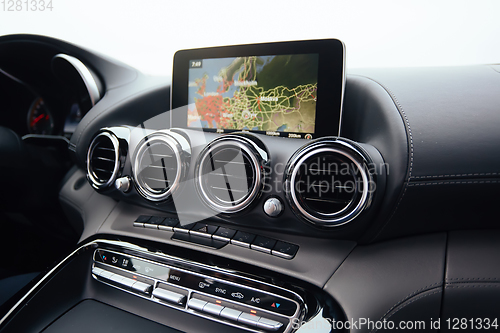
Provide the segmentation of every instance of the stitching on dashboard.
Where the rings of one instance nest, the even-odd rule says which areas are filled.
[[[441,185],[445,185],[466,184],[495,184],[500,183],[500,181],[494,180],[488,180],[486,181],[446,181],[434,182],[414,183],[408,184],[409,187],[416,186],[422,186]]]
[[[392,306],[381,318],[382,319],[393,310],[398,306],[400,305],[409,299],[421,293],[431,290],[435,287],[442,286],[442,282],[438,282],[433,284],[432,284],[421,288],[409,294],[399,301]]]
[[[483,278],[447,278],[446,281],[473,281],[490,280],[494,280],[492,281],[500,280],[500,278],[494,278],[488,277],[490,278],[485,277]]]
[[[413,168],[414,156],[414,149],[413,138],[410,123],[408,118],[401,104],[392,91],[384,85],[376,80],[372,78],[366,76],[360,75],[354,75],[356,76],[363,77],[372,81],[376,83],[384,89],[388,93],[396,107],[399,113],[402,118],[409,141],[410,155],[409,165],[408,172],[402,193],[391,215],[380,229],[376,235],[372,239],[372,241],[378,238],[379,236],[392,219],[397,211],[407,191],[409,181],[410,181]]]
[[[458,284],[446,285],[445,288],[452,288],[456,289],[463,288],[500,288],[500,284],[492,283],[488,283],[490,284]]]
[[[437,289],[431,293],[424,294],[414,298],[410,301],[405,304],[399,304],[400,307],[395,311],[387,317],[386,316],[389,312],[396,308],[398,307],[393,307],[393,308],[381,317],[380,321],[389,319],[390,318],[398,312],[407,306],[411,304],[420,299],[439,293],[443,292],[442,291],[441,289]],[[376,327],[369,332],[377,332],[378,330]]]
[[[488,176],[500,176],[500,173],[494,172],[490,172],[488,173],[473,173],[459,174],[439,175],[418,176],[412,176],[411,179],[423,179],[442,178],[448,178],[467,177]]]

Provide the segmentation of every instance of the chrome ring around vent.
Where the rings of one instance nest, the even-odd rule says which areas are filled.
[[[172,137],[163,133],[154,133],[145,137],[137,148],[133,158],[133,167],[132,174],[134,179],[134,183],[138,192],[148,200],[156,202],[167,200],[179,187],[183,173],[183,158],[182,149],[179,143]],[[166,144],[175,155],[176,163],[176,167],[175,178],[164,192],[160,191],[156,191],[149,186],[146,182],[141,181],[140,174],[141,163],[147,151],[156,144]]]
[[[219,138],[211,142],[200,155],[197,163],[195,172],[196,178],[195,184],[199,194],[205,204],[214,210],[220,213],[236,213],[241,211],[248,207],[259,195],[265,180],[261,166],[262,163],[266,163],[269,161],[264,159],[255,151],[248,139],[234,135],[229,135]],[[248,157],[251,164],[253,175],[252,188],[240,199],[236,201],[223,201],[217,202],[213,200],[205,188],[204,179],[204,166],[208,158],[219,152],[224,150],[225,148],[229,149],[233,148],[240,149],[242,153]]]
[[[286,195],[291,205],[298,214],[311,223],[325,227],[331,227],[340,226],[350,222],[358,216],[364,209],[368,207],[371,201],[371,185],[373,181],[372,177],[367,171],[366,166],[367,162],[365,157],[355,147],[348,143],[340,140],[324,140],[320,139],[304,148],[295,155],[287,165],[292,168],[287,168],[289,172],[285,173],[285,180],[287,191]],[[321,216],[316,216],[310,213],[301,203],[297,194],[296,183],[297,175],[302,165],[309,159],[320,154],[329,152],[333,154],[339,154],[347,159],[356,166],[358,172],[364,185],[360,197],[354,207],[347,205],[342,209],[338,211],[330,213],[316,214]]]
[[[119,141],[114,135],[108,132],[101,132],[93,139],[89,147],[87,155],[87,174],[91,184],[94,188],[99,189],[103,189],[113,185],[119,173],[120,161]],[[104,137],[108,138],[111,142],[113,146],[115,160],[113,170],[110,177],[107,181],[103,181],[99,179],[95,172],[92,168],[92,157],[97,146],[98,140]]]

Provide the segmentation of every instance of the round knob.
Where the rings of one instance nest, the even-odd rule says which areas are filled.
[[[127,177],[123,177],[116,179],[115,184],[115,188],[125,193],[126,192],[128,192],[131,186],[131,181],[130,177],[126,176]]]
[[[272,217],[276,217],[281,214],[284,208],[282,202],[277,198],[273,197],[266,200],[264,204],[264,211],[268,216]]]

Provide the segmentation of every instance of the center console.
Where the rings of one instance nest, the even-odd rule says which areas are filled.
[[[89,330],[103,332],[107,329],[119,329],[124,332],[134,332],[148,328],[148,332],[167,331],[203,332],[212,331],[235,332],[294,332],[298,323],[321,315],[322,311],[328,311],[328,317],[340,316],[335,309],[324,306],[328,303],[314,286],[255,267],[247,266],[253,273],[236,269],[236,263],[214,257],[208,260],[198,253],[184,250],[184,259],[166,252],[180,254],[179,250],[151,242],[117,240],[111,237],[95,239],[83,245],[53,268],[27,292],[2,320],[2,332],[38,331],[51,332],[81,332]],[[197,255],[204,263],[186,259]]]
[[[272,285],[239,276],[230,271],[216,270],[207,266],[172,258],[158,258],[154,261],[139,257],[140,254],[134,255],[103,249],[97,249],[94,253],[94,259],[92,274],[95,279],[148,300],[192,314],[228,325],[241,328],[250,331],[258,331],[289,332],[293,321],[302,320],[306,310],[306,306],[301,296],[289,290]]]

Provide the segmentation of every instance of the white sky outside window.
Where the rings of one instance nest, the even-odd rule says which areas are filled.
[[[0,34],[27,33],[56,37],[115,58],[151,75],[171,75],[173,53],[178,49],[275,41],[328,38],[337,38],[345,42],[347,49],[347,68],[374,67],[445,66],[500,63],[500,17],[500,1],[493,0],[463,1],[388,1],[276,1],[266,0],[240,1],[90,0],[52,0],[53,11],[39,12],[6,12],[0,7]]]

